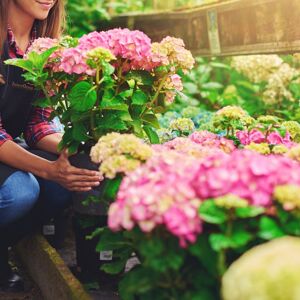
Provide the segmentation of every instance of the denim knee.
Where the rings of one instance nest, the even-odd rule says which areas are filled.
[[[39,184],[37,180],[32,174],[25,172],[21,171],[17,171],[7,178],[7,179],[0,188],[0,227],[14,222],[27,214],[33,207],[37,201],[40,193],[40,189]]]

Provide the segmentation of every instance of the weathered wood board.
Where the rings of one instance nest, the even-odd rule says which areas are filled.
[[[138,29],[143,31],[150,36],[153,41],[159,41],[167,35],[179,37],[185,41],[186,47],[196,54],[204,56],[220,56],[250,54],[275,53],[289,53],[300,52],[300,28],[299,24],[300,14],[300,0],[232,0],[226,2],[217,4],[197,7],[182,11],[173,11],[156,13],[123,15],[114,18],[110,24],[100,24],[99,29],[105,29],[113,27],[127,27],[133,29]]]

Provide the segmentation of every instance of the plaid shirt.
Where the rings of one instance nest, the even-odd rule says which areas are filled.
[[[34,107],[33,109],[26,127],[24,131],[24,136],[26,141],[28,145],[33,146],[38,142],[44,137],[48,135],[60,132],[59,128],[52,122],[49,121],[49,118],[52,111],[50,108],[44,108]],[[17,45],[12,29],[8,28],[8,38],[9,54],[10,58],[19,58],[23,57],[24,53]],[[8,140],[14,140],[6,131],[2,124],[0,115],[0,146]],[[36,27],[33,28],[30,41],[28,48],[37,37]]]

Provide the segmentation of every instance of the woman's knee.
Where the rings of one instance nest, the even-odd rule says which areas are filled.
[[[7,178],[7,179],[1,187],[0,185],[0,225],[4,225],[13,222],[18,219],[25,215],[31,210],[37,201],[40,193],[40,189],[39,184],[35,177],[31,174],[26,172],[18,171]]]

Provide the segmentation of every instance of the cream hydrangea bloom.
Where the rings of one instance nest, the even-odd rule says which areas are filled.
[[[247,77],[251,81],[255,83],[259,83],[264,81],[267,82],[272,74],[280,67],[283,62],[281,58],[277,55],[252,55],[250,56],[239,56],[233,57],[231,64],[233,68],[239,72]]]
[[[274,198],[280,203],[281,203],[286,210],[292,210],[297,208],[298,210],[300,207],[300,187],[296,185],[284,185],[282,186],[277,186],[274,191]]]
[[[286,154],[286,156],[290,158],[299,162],[300,162],[300,144],[298,144],[298,145],[290,149]]]
[[[100,173],[108,178],[113,179],[119,173],[126,174],[134,170],[151,157],[153,152],[151,147],[135,136],[131,134],[110,133],[100,138],[97,144],[92,147],[90,154],[91,160],[95,163],[100,164],[99,169]]]
[[[300,238],[290,237],[283,237],[253,248],[232,264],[223,277],[222,282],[222,294],[224,300],[300,300]]]
[[[238,208],[243,208],[248,206],[248,201],[237,196],[232,194],[229,194],[224,196],[216,198],[215,199],[215,204],[220,207],[227,208],[225,209]]]
[[[259,143],[261,144],[253,143],[254,142],[250,143],[251,144],[245,146],[245,149],[257,152],[264,155],[268,155],[272,152],[271,151],[268,144],[266,143]]]

